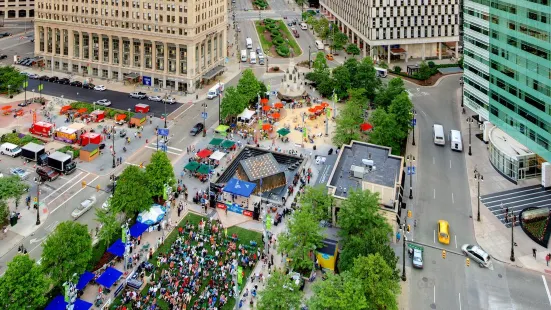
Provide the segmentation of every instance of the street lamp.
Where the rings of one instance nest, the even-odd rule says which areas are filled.
[[[202,117],[203,117],[203,137],[207,136],[206,135],[206,114],[207,104],[206,102],[202,104],[202,106],[204,109]]]
[[[475,167],[474,173],[474,177],[477,181],[478,202],[477,213],[477,221],[480,221],[480,182],[483,181],[483,176]]]
[[[412,111],[412,125],[413,129],[412,140],[412,145],[414,146],[416,145],[415,140],[415,133],[416,117],[416,111],[414,108]]]
[[[310,45],[308,46],[309,52],[309,69],[311,69],[311,47]]]
[[[507,218],[508,216],[511,220],[512,218],[511,225],[511,250],[510,259],[513,263],[515,261],[514,246],[514,228],[516,219],[516,215],[514,215],[514,212],[512,208],[509,215],[508,213],[506,216]]]
[[[466,120],[469,125],[469,148],[468,155],[470,156],[472,155],[471,144],[471,125],[474,121],[473,117],[471,116],[466,119]]]
[[[269,63],[267,55],[265,58],[266,58],[266,71],[268,74],[269,68]]]
[[[40,217],[40,202],[39,198],[40,194],[40,186],[41,182],[40,177],[38,177],[34,179],[34,180],[37,186],[37,190],[36,201],[34,205],[34,209],[35,208],[37,212],[36,225],[40,225],[41,224]]]
[[[219,79],[217,86],[218,84],[218,92],[219,114],[219,125],[221,125],[221,105],[222,87]]]
[[[409,163],[409,167],[410,183],[410,188],[409,199],[413,199],[412,181],[413,171],[413,164],[415,161],[415,157],[411,154],[407,156],[406,159]]]
[[[115,132],[116,131],[112,130],[112,156],[113,160],[112,164],[112,168],[116,168],[116,162],[115,155],[116,157],[115,148]]]
[[[405,268],[405,263],[406,257],[405,259],[406,251],[406,239],[405,228],[405,224],[402,224],[401,227],[402,232],[403,236],[403,253],[402,258],[403,256],[403,264],[402,275],[401,277],[402,281],[407,281]]]
[[[6,86],[8,87],[8,98],[10,98],[11,85]]]

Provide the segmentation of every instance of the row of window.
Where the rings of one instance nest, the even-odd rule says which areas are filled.
[[[372,28],[387,27],[427,26],[434,25],[447,25],[458,24],[458,16],[456,15],[452,20],[452,16],[435,16],[419,16],[401,17],[398,24],[398,17],[391,18],[389,17],[385,19],[381,18],[378,19],[374,18],[372,20]]]
[[[542,58],[546,60],[550,60],[550,51],[540,46],[537,46],[519,39],[515,37],[511,36],[507,36],[507,44],[508,44],[514,47],[519,48],[526,52],[530,53],[538,57]]]
[[[504,107],[517,114],[531,123],[548,132],[551,132],[551,125],[537,115],[533,114],[523,107],[519,106],[515,103],[510,100],[503,95],[500,95],[496,90],[490,90],[490,106],[494,106],[498,104]]]
[[[393,28],[387,29],[383,28],[373,29],[375,33],[375,40],[397,39],[412,38],[423,38],[441,36],[455,36],[455,26],[451,25],[442,26],[431,26],[415,27]],[[387,30],[391,30],[389,31],[387,37]],[[371,39],[372,36],[367,36]]]
[[[514,86],[499,78],[492,74],[490,82],[503,90],[516,97],[522,100],[528,104],[545,113],[546,111],[546,104],[541,100],[520,89],[516,86]],[[541,87],[544,86],[537,81],[531,81],[534,83],[534,87]]]
[[[516,64],[520,68],[531,71],[537,74],[542,76],[544,78],[551,79],[551,69],[548,65],[550,64],[546,62],[535,62],[528,59],[526,57],[523,53],[516,53],[513,51],[503,49],[495,45],[493,45],[490,51],[492,54],[496,55]]]
[[[432,5],[453,4],[459,4],[458,0],[393,0],[392,5],[388,0],[382,1],[384,0],[370,0],[369,1],[364,0],[364,3],[360,3],[360,0],[348,0],[353,2],[359,1],[358,4],[364,4],[367,6],[376,7],[391,6],[391,5],[395,7],[399,6],[403,6],[426,5]],[[343,5],[347,5],[349,3],[343,3]],[[342,1],[345,2],[347,1]]]

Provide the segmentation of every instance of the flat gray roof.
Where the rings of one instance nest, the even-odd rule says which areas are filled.
[[[461,73],[464,71],[458,66],[456,67],[450,67],[442,68],[438,68],[438,71],[443,74],[448,74]]]

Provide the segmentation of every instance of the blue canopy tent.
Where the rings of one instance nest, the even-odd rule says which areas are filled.
[[[58,295],[52,300],[45,309],[46,310],[66,310],[67,304],[64,300],[64,298],[62,295]],[[74,310],[87,310],[91,308],[93,304],[77,298],[74,304]]]
[[[108,267],[105,271],[95,282],[107,288],[109,288],[122,276],[123,272],[111,267]]]
[[[226,185],[223,190],[223,191],[228,193],[233,194],[244,197],[248,197],[252,194],[256,187],[256,185],[257,184],[233,178],[226,184]]]
[[[136,222],[130,229],[130,235],[134,238],[136,238],[143,234],[149,227],[149,225],[140,222]]]
[[[85,271],[80,277],[76,287],[77,290],[83,290],[91,280],[95,277],[94,273],[87,271]]]
[[[123,257],[125,252],[125,246],[121,239],[119,239],[113,243],[106,251],[120,257]]]

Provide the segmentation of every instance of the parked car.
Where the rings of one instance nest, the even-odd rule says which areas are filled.
[[[0,57],[0,61],[2,59],[6,59],[8,56],[4,54],[1,54]]]
[[[175,98],[173,97],[166,97],[168,98],[164,98],[163,101],[164,102],[169,104],[173,104],[177,103]]]
[[[478,246],[476,245],[464,244],[461,248],[463,253],[471,259],[478,263],[480,267],[489,267],[491,263],[491,256]]]
[[[95,87],[95,85],[91,83],[87,83],[89,84],[83,84],[83,85],[82,87],[86,89],[94,89]]]
[[[106,107],[111,105],[111,101],[110,101],[106,99],[103,99],[93,102],[98,105],[105,106],[106,106]]]
[[[121,131],[120,129],[119,136],[122,138],[126,137],[127,133],[128,132],[124,129],[122,129]]]
[[[38,79],[42,81],[46,81],[50,79],[49,78],[47,75],[42,75],[44,76],[40,76]]]
[[[412,263],[413,267],[415,268],[422,269],[423,267],[423,251],[419,249],[415,248],[414,250],[413,248]]]
[[[105,91],[106,89],[107,88],[103,85],[96,85],[93,89],[97,91]]]
[[[90,196],[92,197],[88,198],[82,202],[80,204],[71,214],[72,218],[75,219],[79,218],[81,216],[95,205],[96,201],[96,197],[94,196]]]
[[[74,82],[70,82],[69,85],[72,86],[81,87],[83,86],[82,82],[78,81],[72,81]]]
[[[53,76],[49,78],[48,81],[51,82],[56,82],[60,79],[56,76]]]
[[[37,167],[36,169],[36,173],[38,174],[42,181],[46,181],[46,180],[51,182],[59,177],[60,173],[51,168],[47,166],[43,166],[41,167]]]
[[[147,98],[150,102],[151,101],[161,102],[162,100],[163,99],[159,96],[150,96]]]
[[[326,59],[331,61],[335,59],[334,58],[333,54],[327,54],[326,57]]]
[[[134,93],[130,93],[129,95],[131,98],[142,99],[146,98],[147,94],[143,92],[132,92]]]
[[[19,107],[23,107],[27,106],[31,104],[31,100],[28,100],[24,101],[18,104]]]
[[[195,136],[201,132],[203,131],[204,127],[203,123],[198,123],[191,129],[190,134],[194,136]]]
[[[11,36],[12,34],[8,32],[4,32],[6,33],[0,33],[0,38]]]
[[[30,73],[28,76],[29,79],[38,79],[39,77],[39,75],[38,74]]]
[[[24,169],[20,167],[15,167],[17,168],[12,168],[11,167],[10,172],[12,175],[16,175],[19,177],[23,180],[27,179],[30,173]]]
[[[57,83],[66,85],[70,84],[70,80],[67,78],[62,78],[58,80]]]

